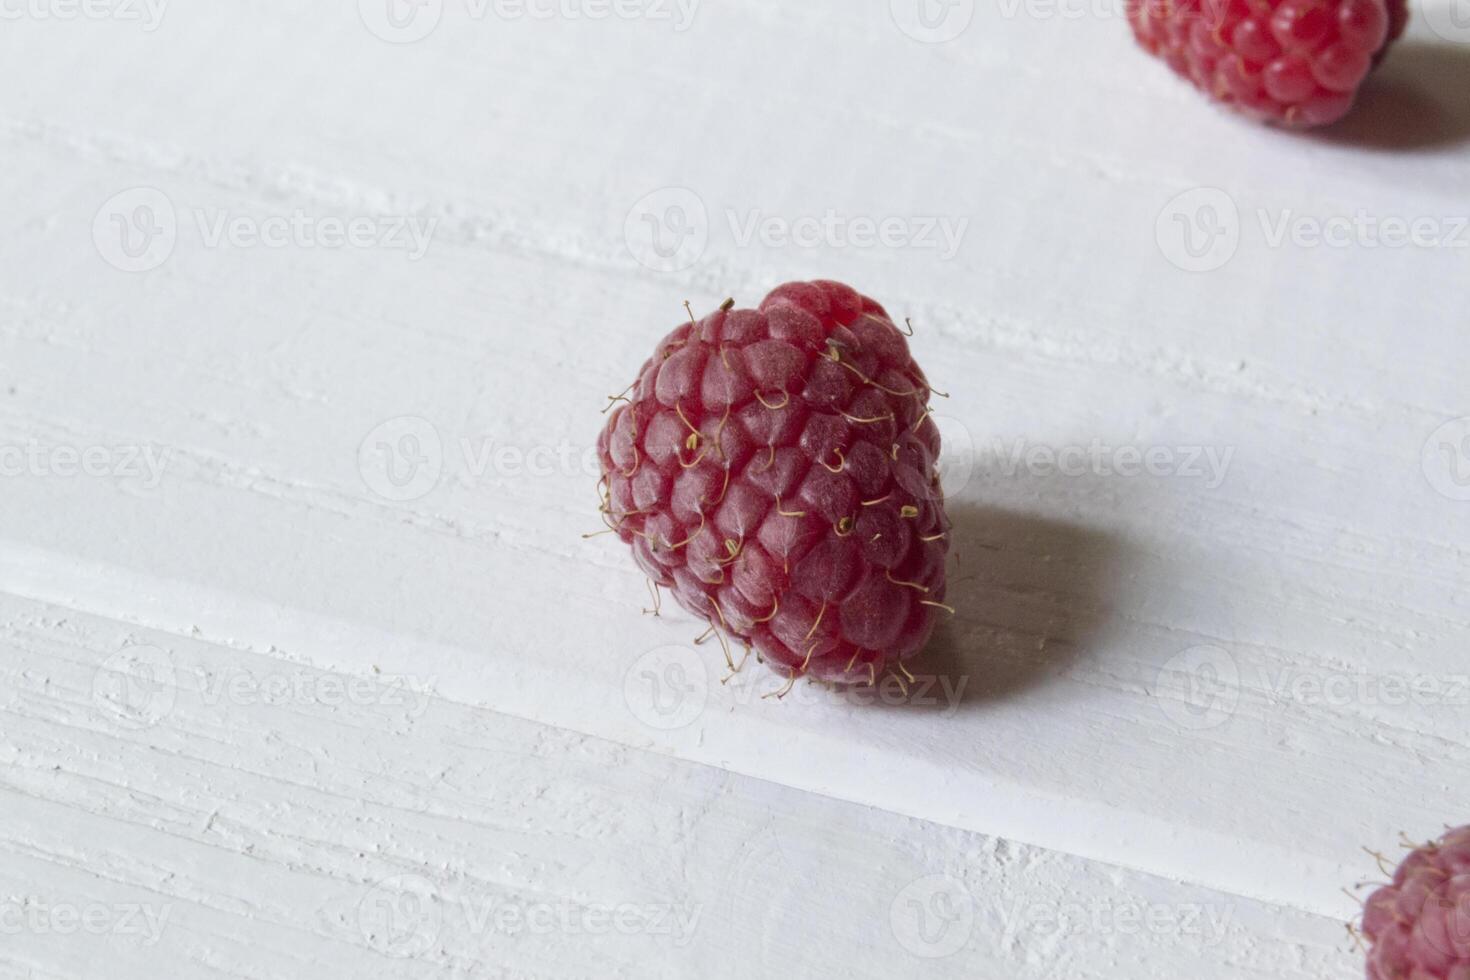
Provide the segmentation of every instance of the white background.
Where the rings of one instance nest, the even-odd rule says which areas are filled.
[[[471,2],[4,0],[0,49],[0,854],[0,977],[626,977],[1313,978],[1361,975],[1344,927],[1357,908],[1341,888],[1381,876],[1362,846],[1388,852],[1470,818],[1470,402],[1467,323],[1470,19],[1452,4],[1424,7],[1348,122],[1324,134],[1288,136],[1222,114],[1134,47],[1118,4],[1095,0],[1001,0],[917,9],[916,0],[715,0],[594,6]],[[872,704],[803,684],[777,704],[775,679],[753,663],[725,684],[723,657],[670,601],[656,619],[630,557],[598,528],[590,449],[606,402],[682,315],[814,276],[843,279],[915,323],[914,352],[939,389],[954,537],[948,623],[907,702],[890,686]]]

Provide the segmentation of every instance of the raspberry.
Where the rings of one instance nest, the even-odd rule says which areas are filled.
[[[1367,973],[1368,980],[1470,980],[1470,826],[1450,832],[1436,842],[1413,851],[1398,868],[1391,884],[1376,891],[1366,904],[1362,928],[1370,943]]]
[[[875,684],[881,673],[921,651],[944,608],[948,523],[937,468],[941,438],[927,407],[931,389],[900,331],[879,304],[838,283],[822,281],[779,286],[754,310],[733,310],[733,299],[701,321],[683,323],[664,338],[619,403],[599,439],[605,517],[654,584],[671,589],[681,607],[750,648],[784,677]]]
[[[1206,93],[1254,118],[1298,129],[1330,124],[1348,114],[1360,85],[1404,29],[1408,18],[1407,0],[1130,0],[1127,14],[1140,44]]]

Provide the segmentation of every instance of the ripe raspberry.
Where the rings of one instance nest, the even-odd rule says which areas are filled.
[[[1470,826],[1449,832],[1438,841],[1413,851],[1397,869],[1392,885],[1381,888],[1367,902],[1362,926],[1371,945],[1368,957],[1367,980],[1470,980]]]
[[[1407,0],[1129,0],[1129,19],[1139,43],[1207,94],[1255,118],[1302,130],[1334,122],[1347,115],[1360,85],[1403,31],[1408,18]]]
[[[936,468],[941,439],[927,407],[931,390],[900,331],[879,304],[836,282],[812,282],[781,285],[755,310],[734,310],[732,300],[701,321],[681,324],[660,343],[599,437],[605,516],[653,582],[671,589],[682,607],[751,648],[785,677],[873,683],[884,670],[920,652],[944,606],[948,521]]]

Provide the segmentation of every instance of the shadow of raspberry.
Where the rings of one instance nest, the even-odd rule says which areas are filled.
[[[957,614],[939,627],[926,650],[908,666],[920,683],[927,681],[931,691],[959,692],[953,703],[940,704],[946,709],[970,708],[1018,695],[1060,676],[1084,654],[1099,627],[1106,621],[1110,586],[1119,574],[1120,542],[1110,534],[1092,528],[1010,510],[956,500],[947,505],[952,524],[947,599]]]
[[[1392,152],[1419,151],[1451,146],[1470,140],[1470,52],[1470,45],[1446,42],[1434,43],[1413,40],[1397,43],[1379,70],[1364,83],[1356,108],[1345,119],[1316,133],[1315,138],[1327,142]]]

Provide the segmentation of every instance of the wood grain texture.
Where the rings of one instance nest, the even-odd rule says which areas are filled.
[[[346,675],[16,599],[0,599],[3,832],[0,890],[6,939],[0,961],[20,976],[460,976],[561,977],[814,976],[1115,977],[1121,968],[1163,975],[1317,978],[1351,960],[1341,924],[993,838],[905,818],[473,708],[428,692],[434,678],[370,672]]]
[[[1344,919],[1354,908],[1339,889],[1374,871],[1359,847],[1430,835],[1470,812],[1469,506],[1455,479],[1470,472],[1464,379],[1467,248],[1271,243],[1283,220],[1433,219],[1447,236],[1464,211],[1470,48],[1435,36],[1427,7],[1352,121],[1323,137],[1286,137],[1214,112],[1130,47],[1124,24],[1103,7],[1072,18],[1032,3],[981,5],[959,38],[938,46],[906,37],[885,2],[701,3],[686,31],[658,19],[486,18],[449,1],[438,29],[416,44],[389,45],[365,28],[357,3],[171,4],[157,27],[20,18],[0,34],[0,194],[13,231],[0,237],[0,447],[33,454],[0,458],[0,588],[17,601],[181,639],[244,662],[434,679],[436,703],[536,740],[590,745],[667,780],[749,785],[825,815],[790,831],[787,860],[811,869],[834,848],[814,827],[850,816],[875,835],[919,827],[946,861],[1015,840],[1061,864],[1040,892],[1101,895],[1112,881],[1172,880],[1249,907]],[[604,405],[681,313],[817,274],[845,279],[916,322],[915,354],[943,390],[959,615],[934,645],[926,705],[875,707],[804,686],[784,705],[761,699],[777,685],[754,665],[722,685],[723,660],[682,613],[639,617],[648,595],[626,554],[599,538],[587,455]],[[341,801],[281,871],[239,876],[239,896],[207,927],[234,938],[210,968],[241,970],[256,902],[282,922],[336,893],[338,874],[304,870],[330,838],[398,849],[398,810],[363,825],[363,809],[438,742],[357,727],[362,773],[331,791],[276,752],[241,747],[210,792],[246,800],[257,777],[289,817],[292,786]],[[1201,188],[1222,188],[1238,213],[1239,246],[1222,268],[1191,274],[1171,264],[1170,203]],[[178,241],[158,267],[128,274],[111,222],[160,197]],[[454,813],[443,828],[413,822],[417,862],[487,862],[458,803],[438,785],[415,798]],[[662,273],[639,263],[641,224],[670,233],[673,202],[708,240],[687,268]],[[290,230],[284,248],[214,235],[327,220],[369,222],[377,247],[324,247]],[[147,759],[112,781],[125,801],[139,780],[188,781],[191,763],[99,730],[91,752]],[[632,942],[579,962],[530,944],[526,975],[649,961]],[[336,924],[268,949],[260,975],[294,971],[332,947]],[[855,220],[934,230],[942,247],[853,245]],[[553,863],[518,879],[594,902],[598,874]],[[1262,975],[1314,974],[1331,940],[1311,931]],[[665,879],[607,837],[636,902]],[[1093,976],[1060,946],[1031,949],[1036,976]],[[771,228],[832,216],[814,245],[775,242]],[[1119,476],[1117,451],[1166,454],[1160,475]],[[49,952],[16,962],[40,975],[90,972]],[[27,828],[47,828],[55,793],[32,785]],[[1110,463],[1062,473],[1044,454],[1095,452]],[[63,476],[69,450],[101,452],[99,474]],[[591,794],[611,775],[590,763],[559,778]],[[239,848],[276,845],[261,815],[238,835]],[[539,780],[531,750],[508,750],[516,780]],[[429,229],[426,252],[397,247],[396,229]],[[175,856],[151,836],[133,852],[144,865]],[[101,838],[83,799],[67,831]],[[42,853],[24,874],[43,883],[63,865]],[[66,873],[83,882],[94,857],[79,851]],[[840,887],[871,897],[854,863]],[[474,942],[424,966],[449,970]],[[274,712],[250,719],[266,740]],[[963,232],[950,255],[939,229]],[[311,745],[314,716],[292,737]]]

